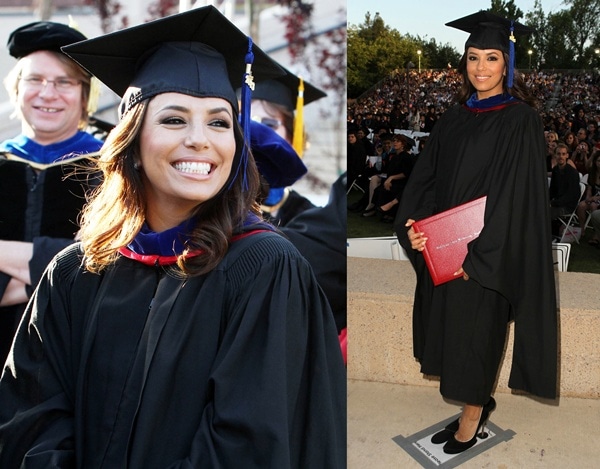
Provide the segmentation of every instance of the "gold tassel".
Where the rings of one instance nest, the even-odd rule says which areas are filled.
[[[299,157],[302,158],[304,149],[304,131],[303,118],[304,96],[304,84],[303,79],[299,76],[299,81],[298,94],[294,122],[293,142],[292,145]]]
[[[87,108],[88,115],[91,115],[95,113],[98,107],[99,100],[101,92],[100,82],[95,76],[91,76],[90,81],[90,87]]]

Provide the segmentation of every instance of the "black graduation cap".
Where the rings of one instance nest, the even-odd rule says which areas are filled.
[[[470,35],[465,44],[465,51],[470,47],[481,49],[497,49],[509,54],[508,75],[508,81],[507,86],[512,87],[514,72],[514,45],[516,41],[516,36],[522,36],[534,32],[533,29],[518,22],[501,17],[488,11],[480,11],[445,24],[451,27],[470,33]]]
[[[252,94],[252,99],[256,99],[263,100],[279,104],[293,112],[296,108],[298,94],[299,92],[300,78],[286,69],[286,74],[283,76],[257,83],[255,89]],[[307,105],[328,95],[325,92],[303,80],[304,84],[304,105]]]
[[[62,46],[85,40],[87,38],[80,32],[64,24],[46,21],[39,21],[30,23],[20,27],[13,31],[9,36],[7,43],[9,54],[15,58],[19,59],[33,52],[44,50],[60,51]]]
[[[138,103],[162,93],[175,92],[197,97],[217,97],[227,100],[237,114],[238,106],[235,88],[243,87],[240,120],[246,142],[250,142],[250,96],[255,80],[259,81],[286,74],[284,70],[213,6],[206,6],[156,20],[64,47],[63,51],[100,80],[122,98],[119,112],[122,116]],[[232,176],[230,186],[240,173],[246,182],[247,147],[243,147],[240,159]]]
[[[310,103],[326,96],[326,93],[284,68],[286,74],[277,78],[268,80],[258,83],[252,95],[252,99],[263,100],[281,105],[289,111],[295,113],[294,117],[293,146],[299,156],[302,157],[304,148],[304,121],[303,112],[304,106]]]
[[[252,72],[255,82],[285,74],[277,63],[255,45],[249,45],[250,39],[213,6],[208,6],[194,9],[115,32],[65,47],[63,51],[104,83],[118,95],[124,98],[121,105],[122,113],[126,112],[136,103],[164,92],[179,92],[199,97],[221,97],[230,102],[236,111],[238,107],[235,89],[242,86],[247,69],[246,64],[253,59]]]

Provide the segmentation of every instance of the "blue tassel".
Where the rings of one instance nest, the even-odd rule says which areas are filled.
[[[283,199],[285,192],[285,188],[270,188],[268,194],[267,198],[264,200],[263,205],[270,207],[274,206],[279,203]]]
[[[255,87],[252,72],[252,65],[254,60],[253,47],[253,40],[248,36],[248,50],[245,56],[246,69],[244,75],[241,91],[241,107],[239,117],[239,123],[243,130],[244,144],[241,154],[240,161],[236,170],[235,176],[232,180],[230,187],[238,176],[241,169],[243,180],[243,189],[248,190],[247,174],[248,154],[250,144],[251,132],[251,128],[250,124],[252,91]]]
[[[515,21],[511,20],[510,32],[509,41],[509,57],[508,72],[507,87],[512,88],[514,80],[515,56],[515,44],[516,40],[514,34],[514,22]]]

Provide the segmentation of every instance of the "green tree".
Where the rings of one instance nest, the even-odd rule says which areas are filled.
[[[491,4],[490,11],[500,16],[517,21],[523,18],[524,15],[522,10],[515,5],[513,0],[503,1],[505,0],[491,0]]]
[[[409,60],[416,60],[418,44],[403,36],[396,30],[388,27],[377,12],[373,20],[368,12],[363,24],[359,26],[351,25],[348,29],[347,56],[347,76],[348,96],[356,97],[373,85],[395,70],[403,69]]]
[[[347,36],[347,92],[348,96],[355,96],[369,87],[372,83],[369,75],[369,65],[371,50],[366,41],[360,35],[359,29],[355,26],[349,26]]]
[[[448,67],[448,65],[455,68],[460,60],[461,54],[457,52],[455,48],[448,43],[442,44],[438,44],[436,40],[432,37],[427,43],[423,43],[423,55],[428,67],[434,69],[443,69]]]
[[[586,48],[589,48],[589,39],[598,36],[600,31],[600,0],[566,0],[563,2],[571,7],[567,11],[572,22],[572,27],[567,30],[566,38],[572,49],[579,66],[585,67],[586,63]]]
[[[498,15],[527,25],[527,26],[534,27],[523,19],[524,15],[523,11],[515,5],[513,0],[504,1],[502,0],[491,0],[491,6],[490,11]],[[529,68],[529,56],[528,51],[531,47],[533,37],[527,36],[517,36],[515,46],[515,64],[518,69],[525,69]]]
[[[547,53],[547,46],[548,42],[547,38],[548,30],[548,21],[546,16],[542,9],[541,0],[535,0],[533,10],[525,15],[525,20],[526,24],[535,30],[528,42],[529,42],[529,47],[532,51],[532,66],[539,66],[541,60]]]
[[[576,57],[573,50],[570,46],[569,37],[573,35],[572,30],[574,27],[570,13],[564,9],[555,13],[550,13],[548,17],[546,35],[547,43],[546,48],[546,52],[543,58],[545,62],[542,68],[547,68],[568,69],[577,67]]]
[[[378,12],[375,13],[375,16],[372,20],[370,12],[367,12],[365,16],[365,21],[362,26],[360,30],[359,35],[368,43],[372,43],[378,38],[384,35],[389,31],[389,27],[387,27]]]
[[[454,47],[448,43],[444,44],[439,43],[433,38],[427,40],[418,36],[414,37],[407,33],[404,38],[412,44],[413,49],[409,60],[412,60],[416,65],[418,61],[417,50],[421,49],[421,69],[445,69],[449,64],[454,67],[458,64],[461,56]]]

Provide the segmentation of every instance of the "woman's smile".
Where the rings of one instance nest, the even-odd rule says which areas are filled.
[[[212,164],[207,162],[191,161],[181,161],[171,164],[177,171],[188,174],[192,174],[209,175],[212,168]]]

